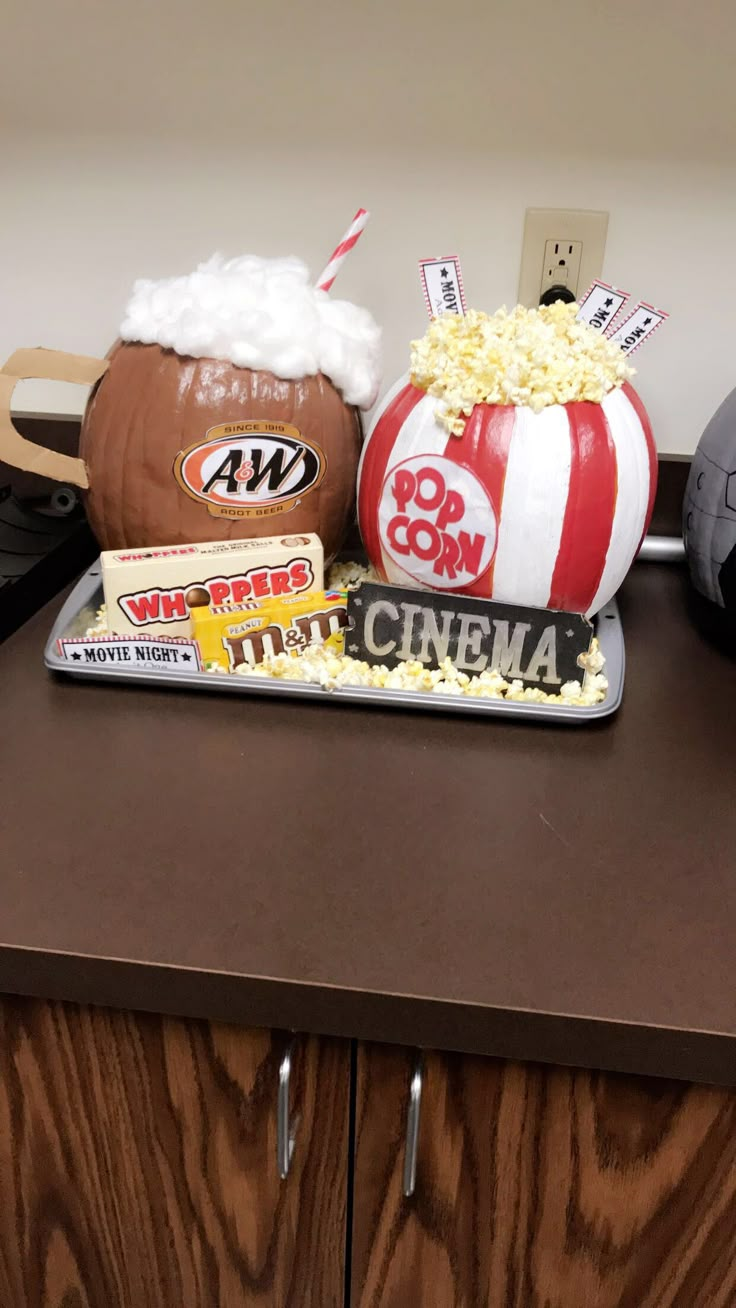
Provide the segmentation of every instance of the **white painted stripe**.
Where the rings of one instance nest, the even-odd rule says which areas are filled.
[[[391,387],[387,391],[377,404],[372,413],[367,434],[362,447],[357,474],[357,480],[356,484],[359,491],[364,459],[371,436],[383,414],[396,397],[410,383],[410,375],[408,371]]]
[[[416,405],[408,416],[398,433],[386,467],[386,475],[398,464],[411,457],[420,454],[443,454],[448,443],[451,438],[445,428],[440,425],[434,416],[434,412],[439,402],[437,398],[426,394]]]
[[[498,544],[493,576],[492,599],[544,608],[548,603],[562,532],[569,487],[571,462],[571,440],[568,416],[564,406],[553,405],[536,414],[526,407],[517,407],[510,445],[500,518]]]
[[[397,396],[402,391],[409,385],[411,380],[410,374],[408,371],[397,379],[394,385],[389,388],[376,405],[371,416],[368,430],[370,435],[389,406]]]
[[[368,492],[371,503],[369,509],[364,509],[361,500],[361,489],[365,458],[371,439],[380,419],[391,405],[406,388],[410,381],[410,375],[408,371],[389,389],[376,408],[372,418],[368,434],[363,444],[360,456],[356,479],[356,505],[359,524],[369,516],[378,515],[378,497],[385,473],[385,463],[380,478],[380,486]],[[391,455],[389,451],[389,460]]]
[[[591,617],[616,593],[630,567],[642,536],[648,505],[650,481],[649,457],[646,436],[634,407],[619,387],[605,395],[602,405],[615,447],[617,468],[617,492],[613,525],[604,567],[598,589],[588,612]]]
[[[399,431],[387,463],[382,483],[393,468],[407,459],[420,454],[443,454],[451,437],[437,421],[433,414],[439,402],[435,396],[425,395],[413,409]],[[382,548],[383,565],[387,576],[392,583],[416,587],[418,583],[402,570]],[[386,524],[379,518],[379,533],[382,540]],[[380,499],[381,487],[376,486],[377,503]]]
[[[369,427],[369,435],[374,430],[378,422],[390,404],[403,389],[409,384],[411,379],[409,370],[399,377],[395,384],[389,388],[377,403],[371,416]]]

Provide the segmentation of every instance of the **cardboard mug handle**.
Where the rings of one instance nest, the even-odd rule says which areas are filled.
[[[90,484],[83,459],[47,449],[23,437],[14,426],[11,413],[11,404],[14,388],[19,380],[28,378],[66,381],[92,385],[103,375],[108,366],[108,361],[49,349],[19,349],[8,360],[0,372],[0,459],[21,470],[33,472],[50,479],[72,484],[87,490]]]

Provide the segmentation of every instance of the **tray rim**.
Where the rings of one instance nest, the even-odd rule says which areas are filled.
[[[57,652],[57,641],[92,601],[102,584],[99,558],[80,578],[64,603],[53,625],[44,649],[44,663],[47,669],[76,681],[101,681],[139,684],[222,693],[269,696],[314,701],[323,704],[361,704],[367,707],[412,709],[543,721],[551,724],[582,725],[604,719],[616,713],[622,701],[625,672],[625,646],[618,606],[615,597],[597,614],[599,640],[606,659],[606,672],[609,682],[608,694],[602,703],[587,707],[487,699],[447,694],[367,687],[341,687],[329,689],[314,684],[266,678],[232,676],[196,671],[159,671],[100,665],[83,668],[71,667]]]

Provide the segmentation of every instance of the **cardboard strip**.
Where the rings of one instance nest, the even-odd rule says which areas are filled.
[[[59,656],[73,666],[83,667],[98,666],[129,668],[145,668],[150,671],[184,671],[201,670],[202,666],[197,642],[189,639],[144,635],[134,636],[109,636],[61,638],[56,642]]]
[[[0,371],[0,459],[18,469],[86,489],[89,485],[86,467],[81,459],[44,448],[23,437],[14,426],[11,413],[13,391],[18,380],[30,378],[65,381],[92,385],[103,375],[108,366],[108,361],[59,351],[38,348],[17,350]]]
[[[608,337],[613,342],[618,343],[625,354],[631,354],[643,344],[670,315],[645,302],[639,302],[617,330]]]
[[[629,297],[629,292],[622,291],[599,280],[594,280],[582,299],[577,317],[599,332],[608,332]]]
[[[21,348],[13,353],[0,371],[19,379],[32,378],[63,381],[92,385],[102,376],[109,366],[107,360],[39,347],[35,348]]]
[[[444,313],[453,313],[464,316],[467,311],[460,261],[456,255],[443,258],[423,259],[419,261],[420,274],[425,302],[430,318],[437,317]]]

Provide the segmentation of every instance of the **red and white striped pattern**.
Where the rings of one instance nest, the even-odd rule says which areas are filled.
[[[333,253],[327,265],[316,283],[317,289],[322,289],[326,291],[330,289],[345,259],[357,242],[370,216],[367,210],[361,208],[357,212],[351,224]]]
[[[358,477],[358,509],[361,532],[369,559],[387,581],[410,586],[429,585],[513,603],[595,614],[616,592],[638,551],[651,516],[657,479],[656,449],[643,403],[628,384],[607,394],[601,404],[583,402],[546,408],[537,414],[524,407],[477,405],[461,437],[450,436],[434,417],[437,400],[403,379],[386,397],[375,416],[363,452]],[[462,519],[438,525],[457,535],[465,529],[465,539],[495,539],[495,552],[482,574],[454,585],[451,570],[430,583],[425,559],[435,536],[433,513],[413,507],[420,559],[407,548],[406,517],[400,521],[401,563],[397,562],[397,467],[413,469],[420,478],[422,456],[435,456],[427,467],[444,469],[446,486],[452,487],[453,466],[468,469],[484,490]],[[432,484],[428,479],[419,490],[421,503],[430,505]]]

